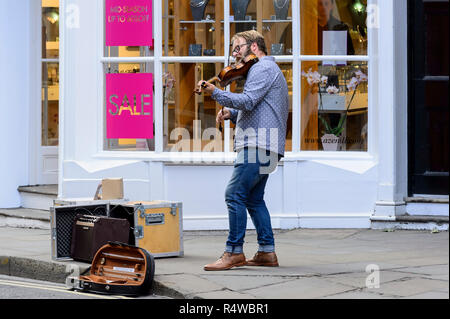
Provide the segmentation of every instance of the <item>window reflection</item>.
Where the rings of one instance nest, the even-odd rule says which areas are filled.
[[[58,61],[59,57],[59,1],[55,0],[42,0],[41,4],[42,32],[42,77],[41,112],[41,146],[58,146],[59,124],[59,65]]]
[[[203,93],[200,95],[194,94],[195,84],[202,79],[209,79],[217,75],[223,68],[223,64],[219,63],[169,63],[164,65],[164,72],[163,83],[164,93],[163,97],[164,117],[163,133],[164,139],[164,150],[172,152],[223,152],[223,134],[218,129],[218,125],[215,120],[217,114],[221,108],[219,104],[215,102],[209,94]]]
[[[304,55],[367,55],[367,30],[366,21],[367,15],[366,10],[367,4],[367,0],[301,0],[301,26],[302,30],[301,39],[301,53]]]
[[[42,44],[42,58],[59,58],[59,7],[47,7],[44,1],[42,11],[42,28],[43,30],[42,35],[43,39]]]
[[[232,35],[239,32],[250,30],[257,30],[264,36],[269,55],[292,55],[292,9],[291,0],[273,0],[257,1],[253,0],[243,1],[230,0],[230,31]]]
[[[164,0],[162,2],[163,55],[168,56],[220,56],[224,54],[223,43],[224,30],[223,17],[223,0],[196,1]]]
[[[42,135],[42,146],[54,146],[58,145],[59,100],[59,63],[43,63],[42,66]]]
[[[302,62],[302,82],[301,131],[301,150],[349,151],[367,151],[368,95],[368,75],[367,62],[352,62],[342,66],[324,65],[318,62]]]

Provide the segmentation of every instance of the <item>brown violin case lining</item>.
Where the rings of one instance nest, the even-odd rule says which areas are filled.
[[[154,263],[154,257],[144,249],[126,244],[115,242],[109,242],[98,250],[93,259],[89,275],[79,277],[79,285],[78,290],[109,294],[132,295],[144,295],[149,293],[153,281],[155,264]]]

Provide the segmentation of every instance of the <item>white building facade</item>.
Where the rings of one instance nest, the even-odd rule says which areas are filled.
[[[324,0],[333,3],[332,15],[350,28],[329,29],[318,38],[317,23],[320,19],[319,0],[287,1],[287,17],[281,10],[286,1],[251,0],[241,22],[238,16],[238,6],[232,1],[206,1],[205,13],[198,19],[187,1],[133,1],[135,18],[151,15],[153,44],[111,46],[106,43],[112,5],[106,0],[90,1],[73,0],[51,1],[1,0],[0,39],[9,46],[0,48],[2,79],[3,115],[0,126],[6,141],[0,160],[0,207],[18,207],[22,205],[16,188],[21,185],[58,184],[58,198],[92,197],[103,177],[123,177],[125,197],[133,201],[174,200],[183,202],[184,226],[185,230],[228,229],[228,216],[224,195],[236,154],[232,149],[233,125],[225,121],[223,134],[218,131],[213,119],[220,106],[208,97],[190,95],[199,79],[208,77],[229,64],[230,40],[235,32],[253,28],[264,34],[269,50],[285,74],[290,90],[289,134],[285,156],[267,183],[265,198],[275,228],[370,228],[373,221],[390,220],[409,212],[408,198],[424,194],[432,198],[448,198],[448,191],[415,194],[411,187],[411,147],[409,125],[408,5],[406,0],[376,0],[358,1],[365,13],[361,22],[350,13],[356,1]],[[112,100],[106,85],[110,74],[132,74],[152,74],[153,89],[146,105],[141,99],[142,113],[135,111],[139,97],[126,109],[122,96],[118,97],[124,109],[119,112],[143,115],[144,106],[151,105],[152,120],[144,125],[153,126],[152,136],[112,135],[108,114]],[[320,95],[312,91],[302,73],[311,69],[336,80],[340,98],[324,93],[320,104]],[[336,124],[344,115],[343,141],[335,151],[326,151],[320,139],[325,128],[321,119]],[[43,29],[43,14],[51,24],[52,18],[46,7],[58,8],[59,35],[49,40],[49,29]],[[359,69],[369,78],[357,90],[353,100],[347,84]],[[334,45],[325,36],[353,42],[353,51],[346,45]],[[57,126],[52,127],[52,101],[57,101]],[[52,67],[58,69],[57,79],[43,87],[43,81],[50,82]],[[127,1],[123,1],[115,16],[133,11],[124,9]],[[438,213],[448,217],[448,207]],[[239,91],[239,84],[226,89]],[[48,37],[41,41],[43,31]],[[57,86],[57,94],[51,86]]]

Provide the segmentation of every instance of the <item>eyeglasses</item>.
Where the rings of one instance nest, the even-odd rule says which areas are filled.
[[[251,43],[243,43],[245,44],[237,45],[236,46],[232,52],[233,53],[239,53],[242,47],[246,45],[251,45]]]

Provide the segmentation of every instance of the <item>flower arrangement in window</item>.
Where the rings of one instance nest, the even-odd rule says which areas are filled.
[[[169,72],[165,72],[163,75],[164,84],[163,85],[163,95],[164,103],[174,103],[175,99],[174,94],[174,90],[173,90],[175,82],[176,82],[174,76]]]
[[[319,72],[309,69],[308,72],[302,72],[302,77],[306,78],[307,81],[311,88],[317,87],[319,95],[319,109],[318,116],[325,129],[325,133],[324,137],[328,140],[332,139],[333,143],[337,143],[344,129],[349,109],[357,91],[358,86],[362,83],[368,81],[367,75],[360,71],[355,72],[348,85],[347,88],[349,92],[354,91],[344,113],[340,118],[338,124],[335,126],[331,125],[321,113],[323,111],[322,92],[324,91],[331,95],[337,95],[341,90],[334,85],[327,86],[328,82],[328,77],[320,74]],[[322,136],[322,142],[324,145],[324,139]]]

